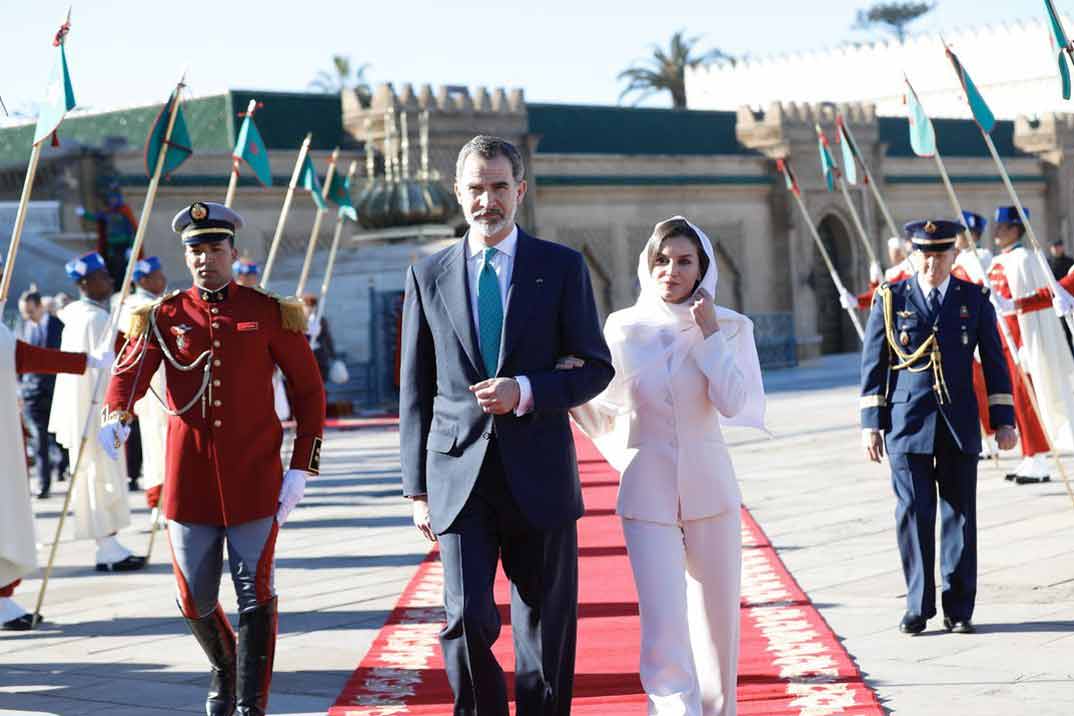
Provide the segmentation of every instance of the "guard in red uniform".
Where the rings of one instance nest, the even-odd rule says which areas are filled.
[[[165,367],[169,421],[162,509],[167,520],[181,611],[213,666],[206,712],[210,715],[263,715],[267,706],[276,634],[277,609],[273,577],[276,533],[302,496],[307,477],[318,472],[326,400],[319,370],[304,334],[305,321],[300,303],[236,284],[232,279],[235,230],[242,227],[242,217],[221,204],[197,202],[175,216],[172,229],[181,235],[194,285],[186,291],[176,291],[133,313],[128,343],[118,360],[105,399],[106,418],[99,437],[103,445],[115,451],[126,438],[131,406],[145,394],[160,363]],[[272,374],[278,366],[293,389],[293,410],[297,425],[290,466],[284,475],[280,457],[283,430],[273,408]],[[238,640],[217,600],[225,544],[240,611]]]

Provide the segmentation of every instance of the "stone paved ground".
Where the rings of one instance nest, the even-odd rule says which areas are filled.
[[[904,591],[893,534],[893,504],[886,467],[865,463],[858,442],[854,358],[836,357],[767,376],[773,439],[741,431],[728,431],[746,501],[797,579],[814,600],[893,713],[908,716],[1030,714],[1034,716],[1069,716],[1074,710],[1074,566],[1069,545],[1074,538],[1074,509],[1060,484],[1018,487],[1005,483],[995,467],[983,467],[980,482],[980,591],[976,619],[981,633],[971,636],[946,635],[935,619],[926,634],[912,639],[896,632]],[[358,662],[427,548],[410,524],[408,507],[398,496],[397,432],[382,429],[333,433],[326,442],[323,477],[310,484],[305,500],[280,535],[277,581],[281,594],[281,632],[271,705],[273,714],[323,714]],[[64,541],[46,604],[47,627],[28,634],[0,633],[0,715],[29,714],[136,716],[158,713],[201,714],[206,677],[204,660],[177,615],[166,548],[158,541],[151,569],[136,575],[99,575],[92,570],[92,546]],[[37,503],[40,540],[52,535],[61,497]],[[40,581],[29,580],[20,592],[20,600],[31,605]],[[148,536],[135,530],[123,536],[128,545],[144,548]],[[222,591],[225,607],[234,614],[234,598],[227,584]],[[144,508],[133,517],[138,528],[148,520]]]

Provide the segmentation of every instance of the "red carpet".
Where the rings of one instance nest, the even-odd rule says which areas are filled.
[[[746,716],[880,716],[884,712],[842,645],[784,567],[759,526],[743,508],[743,560],[742,640],[737,697],[739,714]],[[580,612],[576,677],[572,714],[587,716],[643,715],[646,711],[646,700],[637,673],[639,634],[637,599],[618,519],[614,513],[618,477],[586,439],[578,437],[577,446],[587,511],[579,524]],[[442,666],[437,636],[442,623],[442,573],[435,549],[419,568],[367,654],[329,710],[329,716],[451,715],[452,697]],[[508,585],[501,572],[496,593],[504,626],[496,646],[497,658],[510,675],[513,662],[508,605]]]

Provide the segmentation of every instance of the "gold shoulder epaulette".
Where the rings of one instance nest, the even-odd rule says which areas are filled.
[[[181,293],[180,289],[176,289],[153,302],[133,309],[131,313],[130,324],[128,328],[128,337],[135,338],[143,336],[147,333],[149,326],[149,314],[162,304]]]
[[[259,286],[252,286],[253,290],[278,302],[281,313],[281,323],[284,330],[305,333],[307,326],[307,322],[302,302],[294,297],[284,297],[269,291]]]

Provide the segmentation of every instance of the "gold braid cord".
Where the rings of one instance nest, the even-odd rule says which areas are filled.
[[[933,389],[942,405],[951,402],[943,372],[942,361],[935,328],[928,338],[917,349],[910,353],[904,351],[895,336],[893,316],[893,307],[890,287],[885,283],[878,290],[883,302],[883,312],[885,328],[885,336],[892,353],[892,370],[906,370],[912,373],[918,373],[932,369],[934,377]]]

